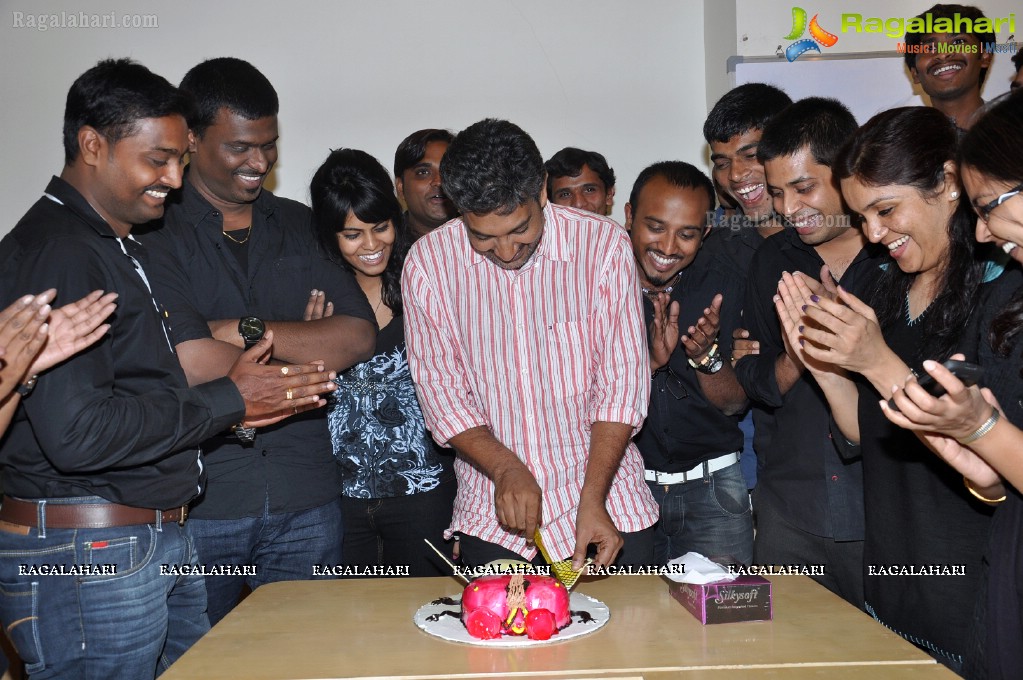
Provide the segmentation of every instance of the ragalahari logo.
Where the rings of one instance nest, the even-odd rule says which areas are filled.
[[[814,15],[807,27],[807,12],[799,7],[792,7],[792,31],[783,39],[788,40],[796,40],[785,51],[785,56],[789,62],[793,62],[800,56],[810,51],[821,52],[819,45],[829,48],[835,45],[838,41],[838,37],[820,27],[818,23],[818,15]],[[808,29],[811,38],[801,38]]]

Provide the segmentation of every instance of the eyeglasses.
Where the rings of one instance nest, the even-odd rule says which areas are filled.
[[[667,369],[665,379],[665,386],[670,394],[677,400],[681,400],[690,396],[681,380],[669,366]]]
[[[987,222],[992,211],[1000,205],[1023,191],[1023,182],[1009,191],[999,196],[990,202],[982,206],[974,207],[981,219]]]

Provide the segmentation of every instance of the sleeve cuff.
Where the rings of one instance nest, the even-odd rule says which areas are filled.
[[[628,406],[612,406],[603,406],[590,413],[591,423],[596,422],[620,423],[632,426],[634,435],[641,428],[646,418],[646,414]]]
[[[449,414],[436,418],[430,426],[430,430],[435,440],[443,446],[450,447],[450,440],[465,431],[479,427],[489,427],[489,423],[480,416],[475,417],[471,414]]]
[[[245,405],[241,395],[231,378],[223,377],[191,388],[198,394],[208,407],[211,414],[210,433],[218,433],[240,422],[245,414]]]

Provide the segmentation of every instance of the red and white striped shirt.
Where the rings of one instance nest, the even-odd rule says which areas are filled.
[[[473,250],[461,219],[453,220],[418,240],[407,257],[402,281],[409,363],[427,425],[440,444],[467,430],[484,425],[526,464],[543,491],[543,538],[554,559],[569,558],[575,550],[575,520],[588,457],[591,425],[596,421],[630,424],[636,432],[646,416],[650,385],[647,341],[636,265],[627,233],[616,223],[595,215],[549,204],[544,210],[545,227],[539,246],[528,262],[517,270],[503,270]],[[531,559],[536,553],[521,535],[503,529],[496,518],[493,481],[460,456],[455,463],[458,486],[450,532],[459,531],[505,547]],[[619,532],[634,532],[653,525],[659,511],[644,480],[643,458],[630,440],[605,505]]]

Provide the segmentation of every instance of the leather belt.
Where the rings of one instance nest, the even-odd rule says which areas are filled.
[[[59,529],[102,528],[163,523],[177,523],[183,526],[188,516],[188,505],[162,511],[110,503],[59,503],[25,500],[5,496],[0,507],[0,521],[36,528],[42,525],[48,528]]]
[[[704,478],[709,475],[739,462],[740,452],[733,452],[698,464],[689,470],[679,473],[668,473],[645,469],[645,480],[651,482],[662,485],[673,485]]]

